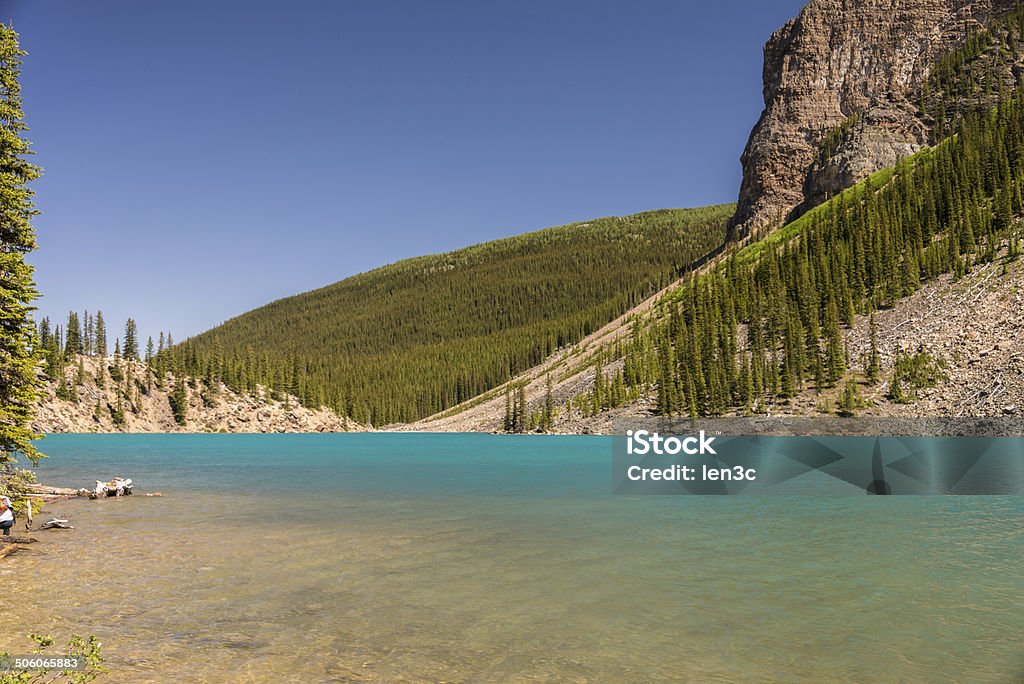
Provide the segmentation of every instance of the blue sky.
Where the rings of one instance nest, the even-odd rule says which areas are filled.
[[[799,0],[691,2],[419,2],[319,0],[271,1],[0,0],[0,20],[13,21],[28,52],[22,75],[27,122],[44,178],[37,183],[39,249],[33,256],[45,315],[62,320],[68,311],[102,308],[112,329],[131,314],[145,336],[167,328],[180,340],[256,306],[398,260],[573,221],[664,207],[696,206],[735,201],[740,177],[739,155],[761,110],[761,50],[768,35],[800,10]]]

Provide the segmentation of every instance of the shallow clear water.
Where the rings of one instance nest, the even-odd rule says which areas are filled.
[[[133,476],[139,491],[163,491],[164,497],[58,502],[47,512],[71,518],[76,530],[39,533],[39,551],[0,561],[4,631],[0,650],[24,651],[27,631],[95,633],[101,637],[116,682],[337,682],[914,681],[1017,682],[1024,673],[1023,497],[623,497],[610,494],[610,438],[379,434],[280,436],[195,435],[47,437],[40,480],[57,485],[90,486],[97,477]]]

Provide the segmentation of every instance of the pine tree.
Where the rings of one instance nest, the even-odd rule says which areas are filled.
[[[187,421],[187,392],[185,378],[175,378],[175,386],[168,398],[174,419],[180,425],[184,426]]]
[[[49,347],[51,335],[52,335],[50,321],[48,317],[44,317],[39,324],[38,338],[40,347],[46,349]]]
[[[94,352],[94,346],[95,340],[93,316],[86,310],[83,319],[83,354],[92,356]]]
[[[65,347],[64,351],[65,357],[69,359],[73,356],[83,353],[82,332],[78,314],[74,312],[69,312],[68,317],[67,325],[65,329]]]
[[[94,344],[95,352],[100,358],[105,358],[108,352],[106,330],[104,319],[101,311],[97,311],[95,318],[95,340]]]
[[[877,327],[873,313],[870,318],[870,346],[866,368],[866,373],[869,383],[873,385],[877,383],[880,378],[881,372],[881,364],[878,343]]]
[[[41,456],[31,442],[35,436],[29,426],[40,389],[37,369],[43,350],[35,343],[36,329],[31,317],[32,303],[38,296],[33,279],[33,270],[24,257],[37,247],[31,220],[37,213],[28,184],[40,176],[40,169],[24,159],[31,153],[28,142],[21,135],[27,128],[23,120],[20,78],[21,57],[25,54],[20,48],[17,33],[10,27],[0,24],[0,186],[3,190],[0,194],[0,376],[3,380],[0,384],[0,467],[10,468],[17,453],[35,463]]]
[[[125,336],[123,352],[123,356],[129,360],[139,360],[139,348],[137,336],[137,328],[135,320],[130,317],[125,324]]]
[[[112,423],[117,427],[122,427],[125,423],[125,419],[123,401],[123,393],[118,387],[116,390],[117,398],[115,407],[111,412]]]
[[[509,433],[513,431],[514,425],[514,421],[512,395],[512,388],[507,386],[505,394],[505,411],[503,423],[503,428],[504,432]]]
[[[553,384],[550,372],[546,377],[545,399],[541,425],[542,429],[547,430],[551,429],[554,424],[554,413]]]
[[[67,380],[66,374],[62,372],[60,377],[60,381],[56,389],[56,398],[65,401],[73,401],[72,387]]]
[[[527,408],[525,390],[525,384],[520,383],[517,388],[515,407],[515,432],[522,433],[527,431]]]
[[[850,379],[846,383],[837,405],[840,415],[845,416],[852,416],[856,414],[856,411],[864,406],[864,401],[859,392],[856,382]]]
[[[890,389],[888,393],[887,398],[894,403],[900,404],[907,403],[909,399],[903,389],[901,380],[898,372],[894,372],[890,385]]]
[[[44,347],[45,361],[45,372],[47,377],[52,380],[57,379],[64,366],[64,361],[62,352],[60,347],[59,332],[59,328],[55,333],[47,336],[47,342]]]

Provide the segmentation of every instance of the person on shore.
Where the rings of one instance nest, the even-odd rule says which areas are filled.
[[[11,528],[14,526],[15,520],[12,505],[10,499],[6,497],[0,497],[0,527],[4,536],[9,536]]]

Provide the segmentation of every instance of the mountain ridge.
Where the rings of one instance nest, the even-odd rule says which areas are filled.
[[[779,226],[803,208],[813,205],[927,146],[932,124],[919,110],[919,90],[930,75],[938,57],[962,44],[971,35],[1020,4],[1011,0],[811,0],[796,17],[775,32],[765,45],[763,75],[765,108],[751,134],[741,159],[743,174],[737,212],[730,222],[730,239],[741,239]],[[852,132],[834,149],[822,151],[830,135],[846,125]]]

